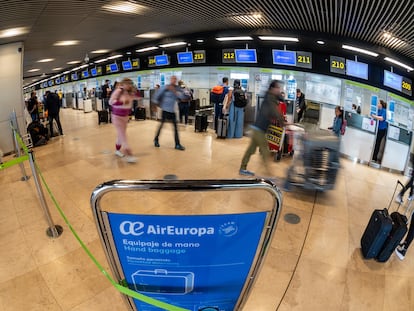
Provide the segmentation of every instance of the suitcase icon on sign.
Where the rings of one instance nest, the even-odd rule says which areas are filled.
[[[194,286],[194,272],[168,271],[164,269],[156,269],[154,270],[139,270],[132,274],[132,278],[134,285],[136,291],[140,292],[155,293],[159,293],[175,295],[181,295],[189,293],[193,290]]]

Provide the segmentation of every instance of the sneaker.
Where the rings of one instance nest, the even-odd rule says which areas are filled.
[[[407,251],[404,246],[405,245],[399,245],[395,250],[395,252],[397,256],[400,260],[403,260],[405,258],[406,252]]]
[[[178,143],[175,147],[175,149],[184,151],[185,149],[185,147],[179,144]]]
[[[240,175],[249,176],[253,176],[256,174],[253,172],[249,171],[245,169],[240,169],[239,172]]]
[[[403,202],[403,200],[401,194],[398,194],[395,199],[396,202],[400,204],[404,203]]]
[[[124,157],[124,155],[120,150],[116,150],[115,153],[116,156],[120,157]]]
[[[127,162],[130,163],[135,163],[137,162],[137,158],[133,156],[127,156],[126,159]]]
[[[154,139],[154,146],[156,147],[160,147],[160,145],[157,139]]]

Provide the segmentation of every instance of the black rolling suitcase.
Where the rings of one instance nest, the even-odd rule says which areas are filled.
[[[146,118],[146,111],[145,107],[136,107],[135,112],[135,120],[145,120]]]
[[[361,247],[363,255],[367,259],[374,258],[380,262],[386,262],[407,232],[407,220],[406,216],[399,213],[398,210],[389,215],[389,210],[397,189],[398,185],[404,186],[398,181],[388,207],[383,210],[375,210],[372,215],[367,227],[361,239]]]
[[[107,110],[100,110],[102,111],[98,111],[98,124],[103,123],[108,123],[109,121],[109,114]]]
[[[228,121],[227,117],[222,117],[224,118],[219,118],[217,124],[217,138],[225,139],[227,137],[228,125]]]
[[[195,132],[201,132],[206,131],[208,126],[207,115],[203,114],[199,114],[195,116]]]

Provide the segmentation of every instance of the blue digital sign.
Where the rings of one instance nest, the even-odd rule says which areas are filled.
[[[123,70],[131,70],[132,68],[132,64],[130,60],[126,61],[123,61],[122,64]]]
[[[60,77],[59,77],[55,79],[55,82],[56,84],[60,84],[61,82],[61,81]]]
[[[118,71],[118,67],[117,63],[112,63],[114,64],[110,64],[110,71],[113,72],[117,72]]]
[[[177,58],[178,64],[192,64],[193,62],[193,54],[190,50],[190,52],[178,52],[177,54]]]
[[[72,73],[71,76],[72,81],[73,80],[77,80],[78,78],[78,77],[77,73]]]
[[[368,64],[354,61],[346,59],[346,75],[356,77],[362,79],[368,80]]]
[[[97,69],[96,68],[92,68],[91,70],[91,74],[92,76],[96,76],[97,74]]]
[[[82,72],[82,77],[84,78],[88,78],[89,77],[89,73],[88,70],[86,70]]]
[[[169,62],[168,55],[164,55],[166,54],[162,55],[156,55],[155,58],[155,64],[156,66],[160,66],[169,65]]]
[[[394,73],[384,70],[384,85],[399,91],[402,91],[402,85],[403,77]]]
[[[48,83],[49,88],[51,86],[53,86],[53,80],[49,80]]]
[[[234,310],[250,271],[261,239],[262,231],[266,218],[267,212],[219,215],[170,215],[166,216],[142,215],[108,213],[109,222],[121,269],[129,288],[147,296],[190,310]],[[137,309],[151,311],[160,310],[134,298]]]
[[[296,66],[296,52],[294,51],[280,50],[272,50],[273,60],[273,64],[281,65]]]
[[[257,63],[257,57],[256,50],[254,49],[235,49],[235,53],[236,63]]]

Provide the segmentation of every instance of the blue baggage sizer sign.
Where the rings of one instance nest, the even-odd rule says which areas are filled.
[[[108,218],[114,243],[122,271],[129,288],[153,298],[190,310],[208,310],[229,311],[234,309],[244,286],[256,254],[266,217],[267,212],[256,212],[254,213],[214,215],[143,215],[108,213]],[[159,308],[134,299],[137,309],[141,311],[151,311],[160,310]]]

